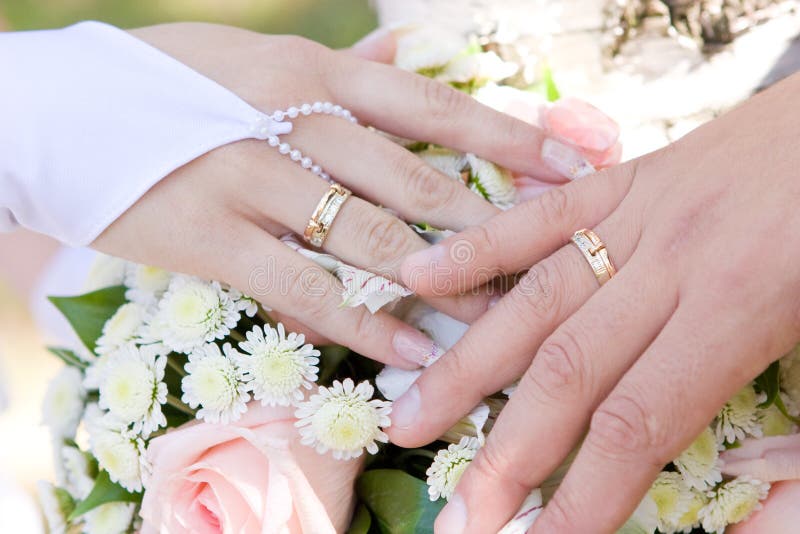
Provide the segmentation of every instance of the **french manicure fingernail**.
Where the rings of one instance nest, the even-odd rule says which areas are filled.
[[[500,295],[496,295],[491,297],[488,303],[487,310],[491,309],[500,301],[502,297]]]
[[[432,340],[424,334],[414,329],[406,329],[396,332],[392,341],[396,353],[403,359],[410,363],[421,366],[427,367],[434,363],[443,354],[443,350]]]
[[[619,136],[619,127],[616,122],[600,110],[588,103],[574,98],[565,98],[556,102],[547,113],[547,121],[549,129],[559,137],[577,146],[596,152],[604,152],[610,149],[617,143]]]
[[[392,404],[391,419],[392,427],[400,429],[407,429],[411,427],[417,418],[421,404],[420,392],[418,386],[415,384],[396,401]]]
[[[467,513],[466,506],[463,499],[459,494],[454,494],[451,498],[438,517],[436,521],[436,532],[442,534],[462,534],[466,531]]]
[[[544,163],[554,171],[566,178],[573,180],[584,177],[595,172],[595,168],[575,149],[558,141],[549,138],[544,140],[541,151],[541,158]]]

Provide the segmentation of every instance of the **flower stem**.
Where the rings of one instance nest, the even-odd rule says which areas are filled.
[[[183,368],[179,363],[172,358],[168,358],[166,363],[182,377],[187,375],[186,371]]]
[[[260,306],[259,305],[257,313],[257,317],[261,319],[265,324],[270,324],[268,325],[274,326],[274,323],[272,319],[264,309]]]
[[[178,398],[171,394],[167,394],[167,404],[184,413],[193,417],[196,415],[195,411],[191,409],[188,405],[184,403]]]
[[[238,342],[243,342],[245,341],[245,337],[239,332],[235,330],[231,330],[229,336],[230,337],[234,340]]]

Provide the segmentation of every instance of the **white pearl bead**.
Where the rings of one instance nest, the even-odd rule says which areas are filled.
[[[318,113],[322,112],[323,108],[323,103],[318,101],[312,104],[311,109],[312,107],[312,112]]]
[[[293,106],[287,109],[287,115],[291,118],[295,118],[297,117],[299,113],[299,108]]]
[[[328,173],[324,172],[321,172],[320,175],[320,177],[328,181],[330,181],[330,177]]]
[[[281,143],[278,148],[279,152],[282,154],[286,154],[290,152],[291,148],[289,144],[287,143]]]
[[[298,161],[303,157],[300,151],[296,149],[295,149],[290,152],[290,158],[294,161]]]
[[[300,112],[304,115],[308,115],[310,114],[312,110],[312,106],[310,104],[306,103],[300,107]]]
[[[319,175],[322,171],[320,166],[318,165],[313,165],[310,170],[315,174]]]
[[[343,109],[340,105],[335,105],[332,110],[332,112],[334,115],[338,115],[342,113]]]
[[[300,163],[303,168],[308,169],[312,167],[312,160],[308,157],[303,157]]]
[[[279,145],[280,141],[278,137],[276,136],[271,136],[267,138],[267,141],[270,146],[275,147]]]
[[[329,102],[325,102],[324,104],[323,102],[323,112],[328,114],[332,112],[333,106],[333,104]]]
[[[351,115],[348,120],[352,123],[358,123],[358,121],[356,117],[352,117]]]
[[[282,111],[278,110],[273,113],[272,118],[276,121],[281,121],[285,118],[285,113]]]
[[[348,118],[348,119],[352,116],[350,111],[346,109],[343,109],[341,114],[343,118]]]

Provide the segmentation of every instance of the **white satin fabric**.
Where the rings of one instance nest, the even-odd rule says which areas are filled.
[[[122,30],[97,22],[85,22],[59,30],[0,33],[0,231],[20,225],[53,237],[69,245],[87,245],[159,180],[179,167],[218,146],[255,136],[254,124],[269,119],[232,92]]]

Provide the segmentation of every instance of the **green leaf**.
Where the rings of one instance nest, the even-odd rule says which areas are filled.
[[[124,286],[113,286],[82,295],[71,297],[49,297],[50,301],[62,312],[86,347],[93,352],[96,346],[97,339],[101,336],[103,327],[108,319],[126,302]]]
[[[60,510],[64,517],[69,517],[75,508],[75,501],[68,491],[59,487],[54,487],[53,491]]]
[[[372,523],[372,517],[367,507],[362,504],[358,508],[355,513],[353,520],[346,534],[368,534],[370,528]]]
[[[85,369],[89,364],[83,360],[74,352],[66,348],[54,347],[47,347],[47,350],[62,360],[66,364],[77,368],[81,370]]]
[[[93,488],[89,495],[75,507],[74,511],[69,516],[67,520],[72,521],[86,513],[104,504],[115,502],[132,502],[137,503],[141,502],[141,494],[130,492],[110,480],[108,473],[105,471],[100,471],[96,480]]]
[[[560,92],[557,87],[554,79],[552,71],[549,66],[546,65],[543,70],[543,79],[545,91],[545,96],[549,102],[553,102],[559,100],[561,97]]]
[[[757,389],[761,392],[766,393],[767,399],[757,407],[764,409],[774,404],[779,396],[780,386],[780,361],[775,361],[760,375],[756,378],[755,383]]]
[[[422,481],[400,470],[388,469],[378,469],[365,472],[359,479],[357,486],[357,492],[362,501],[370,510],[377,521],[383,534],[433,534],[433,521],[446,503],[443,499],[432,503],[428,496],[427,485]]]
[[[795,424],[800,426],[800,417],[795,417],[790,414],[784,403],[782,398],[778,395],[775,399],[775,405],[778,409],[784,416]]]

